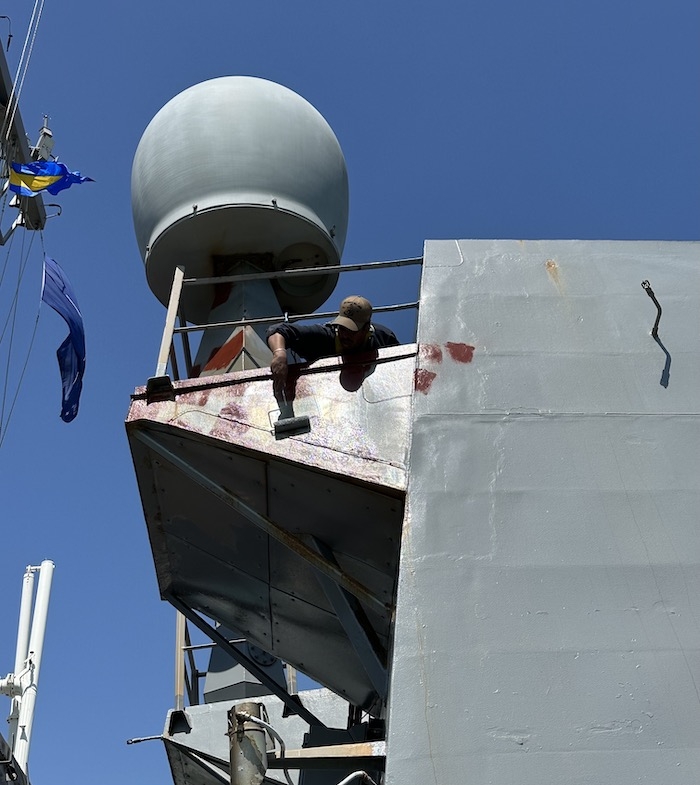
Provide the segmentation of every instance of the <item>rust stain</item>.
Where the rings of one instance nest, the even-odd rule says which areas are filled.
[[[436,377],[436,373],[419,367],[415,372],[414,377],[414,384],[415,390],[427,395],[429,391],[433,381]]]
[[[454,361],[462,363],[471,363],[474,356],[475,346],[463,343],[446,342],[445,346],[450,356]]]
[[[443,358],[442,351],[438,345],[434,344],[421,344],[419,348],[419,353],[420,359],[430,362],[441,363]]]
[[[564,295],[564,288],[560,276],[560,268],[554,260],[548,259],[545,263],[546,270],[550,278],[556,287],[560,294]]]

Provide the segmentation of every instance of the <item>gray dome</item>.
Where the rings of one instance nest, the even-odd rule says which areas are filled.
[[[137,148],[132,169],[131,190],[134,225],[139,249],[145,263],[149,286],[162,303],[167,303],[175,265],[185,265],[186,277],[208,277],[215,273],[214,258],[242,258],[249,255],[261,269],[275,270],[287,267],[336,265],[340,260],[347,230],[348,186],[344,157],[333,131],[316,109],[290,89],[266,80],[252,77],[233,76],[214,79],[189,88],[168,102],[148,125]],[[337,275],[296,278],[275,287],[282,308],[294,312],[311,311],[324,302],[335,286]],[[190,287],[185,302],[189,320],[204,321],[211,301],[210,287]]]

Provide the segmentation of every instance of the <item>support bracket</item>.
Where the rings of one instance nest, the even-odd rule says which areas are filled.
[[[356,598],[326,574],[316,571],[316,577],[333,609],[362,665],[378,695],[383,701],[387,698],[388,680],[386,665],[386,653],[382,648],[362,607]],[[316,537],[309,535],[309,539],[313,546],[326,561],[333,564],[340,569],[330,548]]]

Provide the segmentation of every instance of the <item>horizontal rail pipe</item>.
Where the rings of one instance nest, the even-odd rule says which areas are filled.
[[[174,328],[173,333],[186,333],[226,327],[234,327],[261,324],[275,324],[286,319],[278,315],[270,317],[264,317],[253,319],[222,322],[199,325],[194,325]],[[288,323],[306,319],[318,319],[329,318],[337,316],[337,311],[317,312],[307,314],[289,315],[286,320]],[[373,307],[373,313],[393,312],[418,308],[419,300],[395,305]]]
[[[238,275],[230,275],[218,277],[198,278],[186,278],[183,283],[189,286],[214,284],[267,279],[280,279],[312,275],[330,275],[339,272],[349,272],[419,265],[423,263],[422,257],[391,261],[362,263],[351,265],[340,265],[306,268],[297,268],[270,272],[256,273],[249,273]]]

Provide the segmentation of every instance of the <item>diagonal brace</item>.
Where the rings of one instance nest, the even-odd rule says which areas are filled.
[[[355,597],[324,573],[316,572],[316,576],[349,639],[351,644],[379,697],[384,701],[387,696],[387,671],[385,666],[386,656],[362,607]],[[309,539],[321,555],[329,562],[337,565],[333,552],[327,545],[312,535],[309,535]]]
[[[304,707],[299,698],[291,695],[269,676],[267,672],[240,650],[234,646],[214,627],[207,622],[195,611],[189,607],[175,594],[168,593],[165,598],[191,622],[264,685],[289,708],[290,712],[299,716],[311,725],[324,725],[314,714]]]

